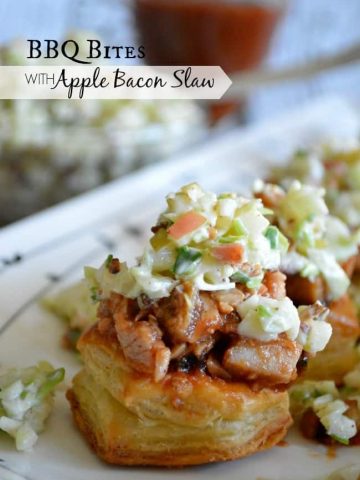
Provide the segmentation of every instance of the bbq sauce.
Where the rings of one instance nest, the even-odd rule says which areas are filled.
[[[145,46],[145,61],[152,65],[219,65],[228,73],[254,68],[261,62],[267,51],[271,37],[284,9],[270,5],[261,5],[251,2],[243,2],[208,0],[135,0],[135,18],[138,29],[141,44]]]
[[[252,2],[243,2],[211,0],[134,0],[134,7],[135,18],[140,42],[145,47],[145,62],[151,65],[164,65],[179,66],[192,65],[196,66],[215,65],[221,66],[225,72],[230,74],[234,72],[257,68],[266,55],[272,35],[284,9],[278,6],[257,4]],[[225,115],[232,113],[240,106],[245,107],[245,100],[234,102],[222,100],[213,104],[210,110],[210,122],[215,123]]]

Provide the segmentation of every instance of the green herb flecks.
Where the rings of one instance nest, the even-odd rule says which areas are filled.
[[[177,251],[177,255],[174,267],[174,273],[178,276],[188,276],[192,274],[195,270],[197,266],[200,262],[202,255],[201,251],[197,249],[185,246],[182,246]]]

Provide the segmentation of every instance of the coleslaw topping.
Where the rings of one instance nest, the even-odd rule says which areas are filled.
[[[196,182],[183,187],[177,192],[167,197],[167,208],[160,216],[152,237],[137,265],[132,267],[122,264],[119,272],[115,276],[109,272],[105,264],[98,270],[86,268],[86,277],[93,288],[100,288],[102,296],[107,296],[112,290],[134,299],[143,293],[153,299],[168,296],[173,288],[182,280],[191,280],[199,289],[207,291],[227,290],[234,288],[237,282],[243,283],[255,291],[260,287],[265,270],[275,270],[279,267],[282,253],[287,250],[288,242],[276,227],[272,226],[265,216],[266,211],[261,201],[256,199],[250,200],[232,193],[218,195],[203,190]],[[257,266],[256,273],[249,273],[248,265]]]
[[[255,194],[263,195],[272,200],[272,207],[275,222],[286,236],[290,243],[289,251],[282,253],[281,270],[288,274],[298,274],[312,281],[320,274],[327,284],[329,301],[339,298],[349,289],[350,281],[346,273],[339,263],[348,260],[351,256],[356,255],[360,241],[360,236],[359,232],[352,233],[342,220],[329,214],[324,198],[325,189],[302,184],[297,181],[292,182],[287,190],[276,185],[268,184],[258,181],[255,186]]]
[[[326,201],[329,206],[331,213],[339,217],[351,228],[358,228],[360,224],[360,144],[358,139],[349,139],[349,141],[333,142],[297,151],[286,166],[274,169],[273,174],[274,179],[286,186],[294,179],[298,179],[305,183],[326,188]]]

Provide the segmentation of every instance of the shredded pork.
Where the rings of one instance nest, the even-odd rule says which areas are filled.
[[[112,294],[110,298],[101,302],[98,311],[99,320],[98,328],[102,331],[104,325],[113,324],[118,340],[127,363],[134,370],[142,374],[151,376],[156,381],[162,380],[170,368],[188,372],[196,367],[212,376],[228,380],[241,380],[268,385],[286,384],[296,376],[296,366],[302,351],[300,345],[282,335],[276,340],[265,342],[240,336],[237,329],[241,320],[236,308],[252,293],[245,287],[239,284],[234,290],[211,292],[199,292],[191,283],[183,282],[174,289],[169,297],[154,301],[144,298],[137,300],[128,299],[118,294]],[[262,294],[277,299],[282,299],[285,295],[285,276],[279,272],[266,272],[261,288]]]

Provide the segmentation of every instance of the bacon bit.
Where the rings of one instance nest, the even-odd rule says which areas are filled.
[[[276,446],[281,447],[285,447],[289,446],[288,442],[284,440],[282,440],[276,444],[278,445]]]
[[[100,301],[99,306],[97,312],[97,317],[100,319],[104,317],[111,317],[112,314],[111,303],[109,299],[104,299]]]
[[[268,295],[276,300],[280,300],[286,297],[286,276],[282,272],[278,271],[273,272],[267,271],[264,277],[263,283],[267,289]]]
[[[218,304],[219,309],[220,313],[224,314],[228,314],[232,312],[233,312],[234,309],[233,306],[232,306],[225,302],[221,302],[221,300]]]
[[[112,259],[108,266],[108,269],[110,273],[115,274],[120,272],[121,266],[120,262],[118,258],[113,258],[115,259]]]
[[[180,238],[189,233],[197,229],[206,222],[206,218],[198,213],[193,211],[190,211],[180,216],[175,222],[167,231],[170,236],[176,240],[180,239]]]
[[[160,230],[162,229],[166,229],[168,227],[168,223],[162,222],[159,224],[151,227],[151,232],[155,234]]]
[[[221,314],[228,314],[234,311],[237,305],[243,302],[245,298],[245,293],[237,288],[229,290],[214,292],[212,294],[212,298],[214,298],[217,303],[218,309]]]
[[[218,260],[225,263],[238,264],[242,261],[244,253],[244,247],[240,244],[226,244],[224,245],[218,246],[212,249],[212,255]]]

